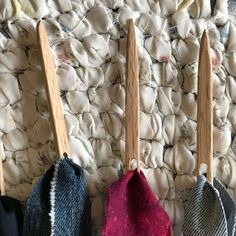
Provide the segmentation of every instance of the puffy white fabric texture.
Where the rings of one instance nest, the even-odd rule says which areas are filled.
[[[7,194],[22,201],[26,199],[39,179],[57,158],[54,148],[51,122],[42,74],[35,30],[38,20],[42,19],[47,29],[55,64],[73,160],[84,168],[88,182],[92,205],[92,218],[96,235],[101,235],[103,223],[107,189],[110,184],[119,178],[123,168],[125,141],[124,127],[126,38],[127,30],[126,21],[130,18],[134,19],[139,53],[140,73],[140,85],[141,167],[152,189],[173,221],[174,235],[181,235],[181,227],[183,220],[183,196],[195,182],[194,172],[196,155],[197,87],[198,59],[200,37],[204,29],[208,30],[211,46],[213,69],[214,105],[214,173],[225,185],[236,201],[236,92],[236,39],[235,12],[228,12],[226,0],[188,0],[181,1],[175,0],[42,0],[2,0],[0,5],[0,152],[2,156]],[[132,167],[138,164],[132,159]]]

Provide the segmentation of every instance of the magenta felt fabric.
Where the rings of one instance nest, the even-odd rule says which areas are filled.
[[[156,197],[152,191],[143,173],[136,170],[130,171],[124,176],[110,186],[109,191],[106,214],[105,224],[103,232],[104,236],[172,236],[172,225],[169,217],[165,211],[160,205]]]

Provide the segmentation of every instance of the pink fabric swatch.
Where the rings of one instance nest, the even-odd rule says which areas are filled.
[[[136,170],[130,171],[124,176],[110,186],[109,191],[106,214],[105,224],[103,232],[104,236],[172,236],[172,225],[169,217],[165,211],[160,205],[156,197],[152,191],[143,173]]]

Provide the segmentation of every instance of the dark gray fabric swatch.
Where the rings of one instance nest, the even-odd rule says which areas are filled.
[[[234,236],[236,211],[234,202],[227,191],[221,183],[215,179],[214,182],[214,186],[207,182],[206,176],[200,176],[196,184],[190,194],[189,199],[185,207],[185,214],[183,228],[183,236],[195,236],[199,235],[210,236]]]

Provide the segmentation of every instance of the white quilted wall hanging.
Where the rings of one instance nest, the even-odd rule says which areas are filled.
[[[207,30],[209,35],[213,68],[214,122],[214,171],[236,201],[236,30],[236,5],[234,1],[220,0],[104,0],[1,0],[0,5],[0,149],[3,164],[6,194],[24,202],[30,194],[35,184],[56,159],[48,109],[48,104],[42,75],[36,34],[35,30],[38,20],[42,20],[46,26],[56,66],[57,79],[59,84],[71,149],[73,161],[84,168],[88,182],[91,201],[91,213],[94,230],[94,235],[101,235],[104,221],[104,213],[108,186],[118,179],[123,170],[124,156],[124,142],[125,68],[127,27],[126,22],[130,17],[134,20],[139,53],[140,73],[141,167],[152,189],[172,220],[174,227],[174,235],[180,235],[184,214],[184,196],[197,180],[193,174],[196,156],[197,84],[198,60],[200,41],[203,30]]]

